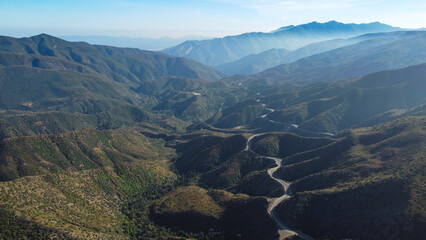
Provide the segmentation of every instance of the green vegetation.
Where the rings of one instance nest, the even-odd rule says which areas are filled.
[[[199,120],[208,118],[219,109],[219,106],[230,94],[223,84],[219,82],[211,83],[211,82],[194,79],[171,77],[163,77],[144,85],[134,91],[148,94],[156,98],[157,103],[153,109],[158,111],[165,110],[171,110],[177,117],[190,120]]]
[[[127,130],[107,131],[83,130],[55,135],[46,135],[17,138],[3,141],[1,158],[2,168],[1,176],[2,180],[15,180],[0,183],[0,190],[1,207],[4,211],[13,212],[17,219],[33,222],[78,238],[103,238],[126,239],[135,231],[130,226],[134,225],[121,210],[127,201],[137,196],[154,197],[173,188],[177,179],[176,175],[168,170],[168,162],[174,155],[174,151],[163,146],[161,141],[149,139],[136,132]],[[26,234],[19,231],[12,234]]]
[[[23,178],[14,181],[1,183],[1,194],[2,207],[13,212],[18,216],[31,220],[48,227],[68,232],[76,237],[83,238],[110,238],[123,239],[127,238],[123,228],[123,224],[126,220],[126,216],[120,212],[120,200],[119,195],[124,195],[124,191],[112,184],[115,182],[120,183],[121,179],[114,173],[107,170],[101,171],[89,171],[66,174],[53,174]],[[112,182],[109,178],[113,178]]]
[[[225,76],[223,73],[193,61],[181,58],[172,57],[160,53],[130,49],[90,45],[86,43],[69,42],[47,35],[43,34],[34,37],[17,39],[6,37],[0,37],[0,92],[0,110],[47,111],[74,112],[89,114],[105,111],[117,106],[130,105],[157,112],[162,110],[162,115],[170,117],[170,114],[189,120],[209,118],[219,108],[220,102],[230,94],[222,85],[211,82]]]
[[[63,233],[51,228],[49,228],[38,223],[24,219],[24,218],[16,216],[3,209],[0,209],[0,230],[1,228],[0,237],[2,239],[73,239],[70,235]]]
[[[133,127],[145,124],[149,124],[149,122],[157,121],[158,125],[162,125],[169,128],[166,123],[162,123],[162,119],[158,116],[152,114],[140,108],[125,105],[123,106],[115,107],[105,111],[94,114],[66,113],[62,112],[50,112],[30,113],[23,111],[10,113],[0,118],[0,139],[43,134],[52,134],[61,133],[88,128],[103,130],[110,129],[115,129],[123,127]]]
[[[117,167],[124,163],[140,162],[140,160],[152,160],[165,159],[169,158],[172,153],[169,149],[161,148],[160,143],[150,140],[142,135],[135,132],[125,130],[111,131],[81,130],[83,131],[72,132],[56,135],[43,135],[32,137],[25,137],[6,140],[2,141],[1,163],[2,169],[0,176],[1,181],[11,180],[26,176],[43,174],[53,172],[74,171],[92,169],[103,167]]]
[[[74,112],[91,113],[103,111],[114,106],[120,105],[137,103],[137,99],[126,90],[112,81],[92,75],[83,74],[71,71],[57,71],[32,68],[20,66],[9,66],[0,68],[0,75],[2,75],[0,93],[0,107],[4,109],[31,110],[60,110],[70,112]]]
[[[1,183],[1,196],[2,208],[12,211],[18,216],[38,223],[48,227],[66,232],[78,238],[104,238],[127,239],[131,231],[124,226],[131,224],[128,218],[121,211],[122,206],[129,197],[137,193],[149,194],[154,189],[168,188],[174,181],[173,174],[161,167],[155,165],[151,166],[138,165],[116,170],[109,168],[76,172],[27,177],[12,181]]]

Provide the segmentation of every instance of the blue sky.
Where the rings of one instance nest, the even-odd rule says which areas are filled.
[[[331,20],[359,23],[378,21],[399,27],[412,28],[426,27],[426,1],[420,0],[284,0],[135,0],[0,0],[0,35],[23,36],[35,35],[42,32],[57,35],[99,35],[141,37],[179,37],[187,35],[222,36],[253,31],[271,31],[280,27],[293,24],[300,24],[314,21],[325,22]]]

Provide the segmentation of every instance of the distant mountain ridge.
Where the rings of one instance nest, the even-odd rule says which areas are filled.
[[[324,23],[313,22],[306,24],[295,26],[290,26],[268,33],[258,32],[246,33],[239,35],[200,41],[187,41],[174,47],[163,50],[163,52],[174,56],[185,57],[198,61],[211,66],[215,66],[236,60],[245,56],[262,52],[274,48],[284,48],[290,50],[294,50],[312,43],[337,38],[348,38],[368,33],[396,31],[398,28],[376,22],[367,24],[346,24],[333,21]]]
[[[139,37],[137,38],[116,36],[86,35],[68,35],[64,36],[58,36],[61,38],[68,41],[79,42],[83,41],[92,44],[113,46],[117,47],[136,48],[146,50],[159,50],[167,48],[185,42],[183,41],[193,40],[197,39],[198,40],[208,39],[210,37],[200,36],[186,36],[179,38],[173,38],[167,37],[157,38]]]
[[[0,110],[51,111],[77,112],[91,114],[104,111],[114,107],[126,105],[142,106],[149,109],[164,102],[158,96],[152,96],[156,91],[171,85],[168,95],[162,98],[171,104],[162,106],[160,110],[167,110],[175,104],[180,104],[176,111],[185,112],[186,108],[192,108],[192,112],[197,114],[206,112],[206,107],[198,107],[192,104],[198,100],[205,105],[214,103],[214,101],[204,101],[204,96],[194,95],[194,91],[201,94],[194,86],[202,85],[206,86],[212,81],[220,79],[226,75],[212,68],[189,59],[174,57],[161,53],[129,48],[120,48],[83,43],[70,42],[44,34],[28,38],[22,38],[0,37]],[[167,79],[168,84],[162,85],[163,79]],[[213,92],[210,96],[214,97]]]
[[[252,84],[259,85],[276,85],[284,83],[288,83],[305,84],[317,82],[329,82],[360,77],[367,74],[379,71],[395,69],[423,63],[426,63],[426,50],[424,47],[426,43],[426,32],[422,31],[400,31],[396,32],[372,34],[367,36],[361,36],[364,40],[352,45],[346,46],[303,58],[295,62],[279,65],[254,75],[243,77],[236,76],[229,78],[229,82]]]
[[[383,37],[382,34],[376,34],[366,34],[352,38],[344,39],[342,38],[316,42],[292,51],[285,49],[272,49],[256,54],[252,54],[232,62],[214,67],[222,71],[230,76],[238,74],[247,75],[255,74],[282,64],[290,63],[306,57],[325,52],[342,47],[352,45],[362,41]]]
[[[67,61],[67,65],[62,67],[68,70],[68,66],[80,65],[81,71],[86,72],[97,73],[111,78],[119,82],[125,79],[135,82],[154,79],[158,77],[171,75],[180,77],[199,78],[209,80],[217,80],[225,76],[223,73],[188,59],[172,57],[162,53],[150,51],[146,51],[133,48],[120,48],[108,46],[96,45],[92,45],[82,42],[70,42],[45,34],[42,34],[28,38],[16,38],[0,36],[0,53],[19,54],[19,56],[2,58],[0,64],[4,66],[12,65],[22,65],[11,62],[16,61],[24,55],[36,57],[50,58],[47,62]],[[55,68],[56,64],[50,64],[48,68]]]
[[[215,67],[218,69],[229,75],[233,75],[237,74],[248,75],[257,73],[267,69],[271,67],[279,65],[284,63],[288,56],[291,52],[286,49],[275,49],[275,48],[256,54],[251,54],[245,57],[239,59],[235,61],[217,66]]]

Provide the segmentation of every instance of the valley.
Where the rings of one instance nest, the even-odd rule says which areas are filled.
[[[408,30],[379,23],[348,24],[332,21],[324,23],[315,22],[281,28],[271,32],[248,33],[227,37],[185,42],[159,52],[67,41],[47,34],[21,38],[0,36],[0,239],[289,239],[421,239],[426,233],[426,31]]]
[[[280,239],[289,237],[296,234],[301,237],[308,240],[313,239],[297,230],[293,230],[286,226],[280,219],[276,212],[276,208],[281,202],[290,197],[291,193],[290,184],[286,182],[281,179],[274,176],[275,172],[282,166],[282,159],[278,158],[271,157],[265,156],[259,156],[262,158],[270,159],[274,161],[277,166],[268,169],[267,172],[270,177],[277,182],[283,186],[284,193],[281,197],[271,199],[268,209],[268,212],[277,224],[279,231]],[[256,137],[260,135],[258,134],[248,137],[247,143],[245,151],[251,151],[250,146],[251,148],[251,141]]]

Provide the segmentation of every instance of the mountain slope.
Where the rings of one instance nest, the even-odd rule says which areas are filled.
[[[138,123],[155,121],[160,124],[158,117],[149,113],[142,109],[128,105],[126,106],[118,106],[105,111],[94,114],[68,113],[64,112],[45,112],[29,113],[25,111],[13,112],[9,114],[0,115],[0,139],[12,138],[26,136],[30,136],[44,134],[54,134],[61,133],[88,128],[103,130],[110,129],[116,129],[122,127],[127,127],[132,126]]]
[[[60,134],[25,137],[9,139],[1,141],[1,146],[0,163],[2,167],[0,173],[0,181],[8,181],[26,176],[39,175],[54,172],[60,172],[77,171],[107,167],[116,167],[122,164],[137,162],[141,160],[160,159],[165,159],[170,153],[169,149],[158,147],[142,135],[132,131],[127,130],[105,131],[91,130],[88,129]]]
[[[21,224],[27,222],[48,230],[61,233],[69,238],[86,239],[128,239],[135,229],[123,209],[129,199],[141,195],[145,198],[154,198],[171,188],[176,180],[176,175],[168,169],[168,162],[175,152],[171,149],[165,148],[160,141],[147,138],[137,132],[128,130],[109,131],[81,130],[62,134],[33,136],[4,140],[0,142],[0,180],[0,210],[9,214],[3,215],[1,220],[9,223],[8,229],[16,229],[11,234],[28,236],[24,229],[17,228],[15,224]],[[13,221],[9,219],[22,219],[19,221]]]
[[[274,48],[281,48],[293,50],[312,43],[337,38],[346,38],[373,32],[379,32],[394,31],[398,29],[390,26],[379,23],[361,24],[345,24],[333,21],[325,23],[320,23],[314,22],[297,26],[292,26],[269,33],[247,33],[239,35],[200,41],[187,41],[174,47],[163,50],[166,53],[175,56],[185,57],[213,66],[231,62],[251,54],[256,54]]]
[[[279,205],[279,212],[281,219],[289,225],[300,229],[314,238],[325,239],[417,239],[424,235],[425,231],[424,226],[426,215],[426,207],[424,202],[425,186],[425,127],[426,121],[425,117],[411,117],[401,119],[371,128],[351,130],[348,134],[333,144],[313,150],[299,153],[285,159],[285,166],[278,170],[278,175],[285,180],[292,182],[293,196]]]
[[[246,124],[258,118],[262,115],[268,112],[261,104],[253,99],[247,99],[249,100],[242,101],[232,105],[226,108],[205,122],[212,124],[217,127],[222,128],[231,128],[241,126]]]
[[[319,94],[311,95],[309,101],[308,99],[301,103],[297,103],[284,109],[271,113],[268,117],[276,121],[294,123],[305,129],[322,132],[336,132],[348,128],[353,127],[368,119],[393,109],[409,109],[417,106],[426,103],[426,63],[397,70],[387,71],[380,72],[368,75],[356,81],[351,81],[332,84],[322,88]]]
[[[233,194],[220,190],[208,190],[193,186],[189,186],[180,188],[153,203],[151,207],[151,214],[155,220],[173,228],[182,229],[191,232],[208,231],[212,238],[231,239],[241,238],[246,239],[258,239],[262,238],[273,239],[277,237],[275,231],[273,222],[267,212],[268,201],[264,198],[250,197],[240,194]],[[216,232],[216,235],[211,232]],[[249,211],[244,209],[250,209]]]
[[[217,66],[215,67],[218,69],[229,75],[241,74],[246,75],[254,74],[277,65],[284,63],[287,55],[291,52],[285,49],[272,49],[256,54],[252,54],[241,58],[235,61]]]
[[[30,110],[63,110],[71,112],[79,112],[90,113],[102,111],[117,105],[130,104],[137,104],[138,100],[129,90],[119,85],[115,82],[95,75],[85,74],[67,70],[58,70],[44,69],[22,66],[8,66],[0,68],[0,104],[0,108],[5,109]]]

